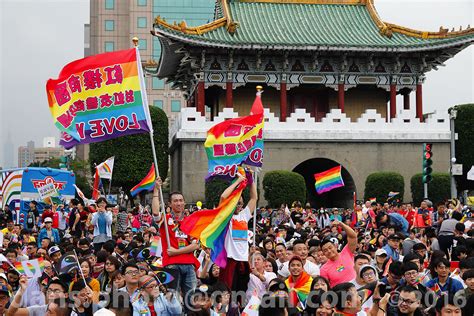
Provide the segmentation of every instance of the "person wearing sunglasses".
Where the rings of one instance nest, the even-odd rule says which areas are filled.
[[[173,316],[181,315],[182,311],[182,306],[174,293],[167,291],[166,287],[159,282],[157,278],[151,275],[143,275],[139,281],[139,287],[140,293],[137,299],[132,303],[133,309],[133,315],[148,316],[154,315]]]

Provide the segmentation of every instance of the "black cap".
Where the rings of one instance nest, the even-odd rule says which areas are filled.
[[[400,240],[403,239],[403,236],[399,235],[401,234],[395,233],[390,235],[386,238],[390,240],[391,238],[392,240],[396,239]]]

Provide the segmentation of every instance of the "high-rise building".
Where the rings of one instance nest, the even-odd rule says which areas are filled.
[[[34,160],[34,152],[35,144],[33,141],[29,141],[28,143],[27,141],[27,146],[20,146],[18,149],[18,167],[23,168],[21,167],[26,167],[31,164]]]
[[[58,158],[64,155],[64,148],[55,146],[57,140],[53,137],[45,137],[43,140],[43,147],[35,148],[35,143],[32,141],[27,142],[27,146],[20,146],[18,149],[18,167],[23,168],[28,166],[34,162],[42,162],[54,158]]]
[[[188,26],[199,25],[213,20],[215,0],[90,0],[90,26],[86,25],[85,33],[89,32],[91,39],[85,41],[90,43],[89,54],[97,54],[111,51],[127,49],[133,47],[132,38],[138,37],[138,45],[143,64],[155,65],[160,61],[161,46],[156,37],[152,36],[150,32],[153,28],[154,18],[159,16],[174,24],[185,20]],[[172,90],[164,81],[154,77],[146,77],[146,84],[149,104],[159,107],[166,112],[171,123],[185,104],[182,91]]]
[[[3,167],[7,168],[14,167],[14,146],[12,141],[11,134],[12,133],[8,132],[6,141],[4,142],[3,151],[4,166]]]

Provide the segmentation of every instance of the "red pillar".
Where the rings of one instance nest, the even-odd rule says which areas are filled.
[[[345,107],[344,106],[345,102],[345,98],[344,83],[340,83],[339,85],[338,83],[338,106],[342,113],[346,112],[345,111]]]
[[[422,84],[420,83],[418,83],[416,89],[416,117],[420,119],[421,122],[423,122],[423,114],[422,95]]]
[[[280,121],[285,122],[287,117],[287,86],[286,82],[281,82],[280,87]]]
[[[231,108],[233,107],[233,83],[231,82],[226,82],[226,107]]]
[[[390,84],[390,120],[396,117],[396,84]]]
[[[405,91],[404,98],[404,108],[405,110],[409,110],[410,108],[410,91],[406,92]]]
[[[205,113],[205,92],[204,83],[203,81],[199,81],[197,87],[197,101],[196,103],[197,111],[199,111],[204,117]]]

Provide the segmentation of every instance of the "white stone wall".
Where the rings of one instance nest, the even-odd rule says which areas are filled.
[[[428,117],[425,122],[421,122],[409,110],[401,110],[391,122],[386,122],[376,110],[368,109],[354,122],[338,109],[332,109],[321,122],[316,122],[314,118],[303,109],[298,109],[288,117],[286,122],[282,122],[268,109],[264,109],[265,117],[264,137],[265,141],[279,140],[296,141],[329,141],[397,142],[420,142],[424,141],[439,142],[446,142],[450,140],[449,117],[448,112],[435,112]],[[207,131],[214,125],[227,119],[234,118],[239,115],[230,108],[225,108],[211,122],[191,107],[182,109],[180,114],[170,129],[170,145],[177,140],[205,140]]]

